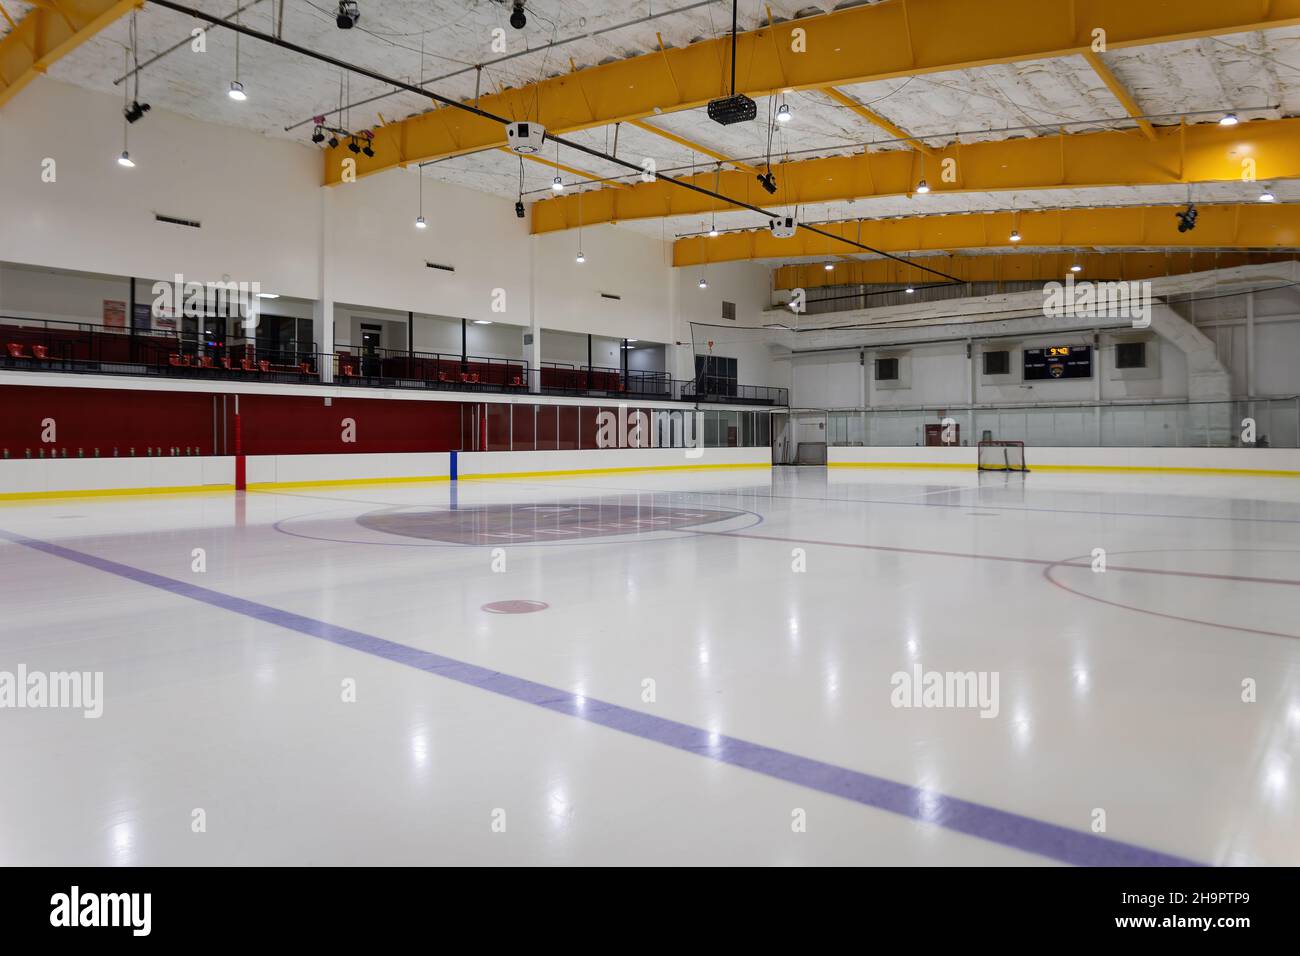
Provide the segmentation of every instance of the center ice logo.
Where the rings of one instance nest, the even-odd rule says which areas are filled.
[[[687,459],[701,458],[703,454],[703,412],[657,411],[653,412],[654,426],[650,415],[639,409],[630,412],[625,404],[619,404],[617,414],[605,409],[597,414],[597,448],[684,448]]]

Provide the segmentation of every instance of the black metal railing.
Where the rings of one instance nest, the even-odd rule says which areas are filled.
[[[254,380],[288,384],[328,380],[342,386],[435,389],[476,392],[511,392],[649,400],[782,406],[788,404],[787,389],[741,385],[727,379],[678,380],[666,373],[546,362],[534,370],[525,361],[447,353],[384,349],[353,350],[344,346],[332,353],[318,353],[314,342],[286,348],[267,348],[243,341],[231,342],[186,330],[132,330],[56,320],[9,319],[0,315],[0,368],[221,380]]]

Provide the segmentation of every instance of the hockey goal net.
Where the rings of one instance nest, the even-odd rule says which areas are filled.
[[[1025,460],[1024,443],[1020,441],[980,441],[977,448],[978,460],[978,470],[983,471],[1005,471],[1028,472]]]

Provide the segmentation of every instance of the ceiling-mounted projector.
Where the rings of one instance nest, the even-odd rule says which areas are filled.
[[[733,95],[712,100],[706,105],[709,118],[722,125],[726,125],[755,120],[757,113],[756,103],[744,94]]]
[[[534,154],[540,151],[544,143],[546,132],[542,125],[526,121],[506,123],[507,144],[512,151],[519,154]]]
[[[797,219],[793,216],[772,218],[769,224],[769,228],[772,234],[776,238],[791,238],[796,234],[798,226]]]

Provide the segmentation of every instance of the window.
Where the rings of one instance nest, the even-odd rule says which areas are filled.
[[[875,361],[875,381],[896,381],[899,377],[899,360],[896,358],[877,358]]]
[[[695,355],[697,392],[708,395],[733,396],[737,395],[738,374],[737,359],[719,356]]]
[[[1010,373],[1010,353],[1006,349],[996,351],[983,351],[983,375],[1004,375]]]
[[[1145,342],[1130,342],[1128,343],[1116,343],[1116,369],[1134,369],[1146,367]]]

